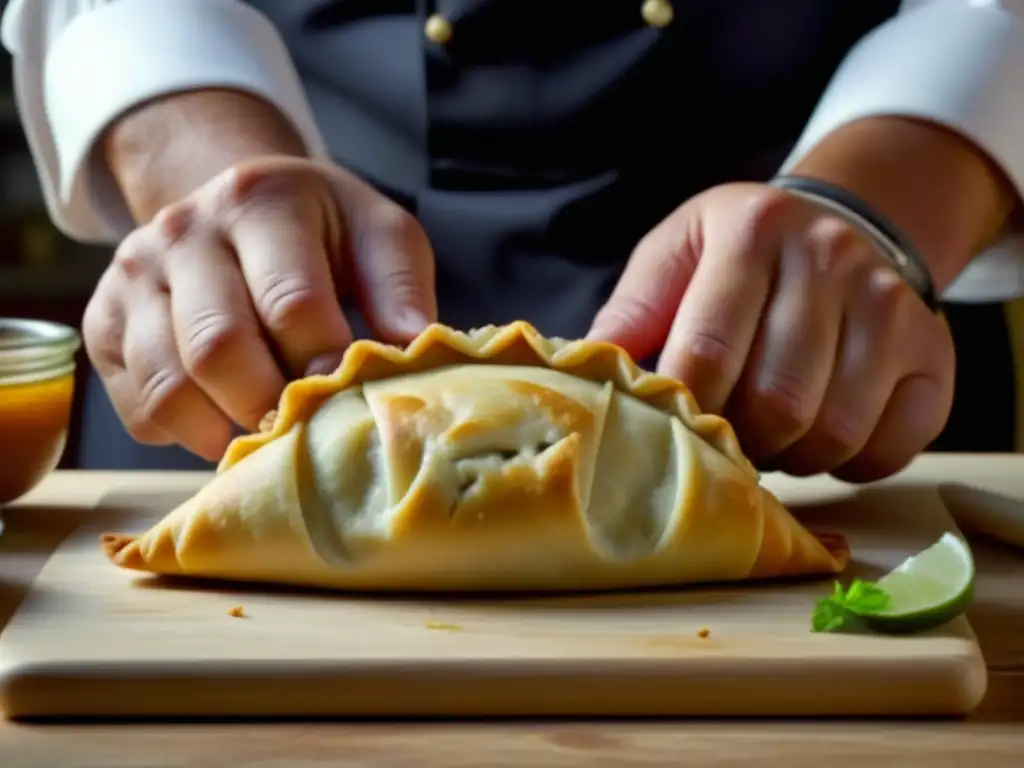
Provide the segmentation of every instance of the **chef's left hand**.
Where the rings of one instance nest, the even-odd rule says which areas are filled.
[[[881,478],[901,469],[942,431],[951,410],[954,384],[954,346],[945,320],[933,313],[858,231],[811,203],[763,184],[739,183],[715,187],[687,201],[640,241],[609,301],[597,315],[590,337],[619,343],[638,360],[662,350],[658,371],[686,382],[704,411],[722,414],[731,421],[748,456],[754,463],[798,475],[828,472],[844,480],[860,482]]]

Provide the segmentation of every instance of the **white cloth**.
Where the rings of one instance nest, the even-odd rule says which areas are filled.
[[[11,0],[0,24],[0,39],[13,56],[16,103],[42,186],[49,213],[56,225],[71,237],[84,242],[116,243],[135,226],[127,206],[95,148],[105,129],[130,108],[165,93],[211,87],[230,87],[266,98],[289,117],[313,156],[325,153],[324,145],[293,63],[276,29],[261,13],[235,0]]]
[[[922,118],[946,126],[972,140],[1000,166],[1024,199],[1024,96],[1024,0],[903,0],[899,16],[873,30],[858,43],[838,69],[783,169],[788,170],[829,132],[855,120],[874,115],[892,115]],[[978,256],[943,293],[944,300],[965,302],[1003,300],[1024,296],[1024,233],[1009,231],[991,248]]]
[[[3,17],[0,37],[13,56],[17,105],[42,184],[49,212],[56,225],[70,236],[84,242],[114,243],[131,229],[132,222],[126,206],[103,163],[96,160],[95,146],[104,129],[131,107],[165,93],[208,87],[231,87],[265,97],[290,118],[312,155],[323,155],[325,146],[291,59],[276,30],[261,14],[237,0],[11,0]],[[828,87],[785,167],[791,166],[829,132],[853,120],[872,115],[920,116],[966,135],[999,164],[1024,198],[1024,19],[1024,0],[904,0],[899,14],[866,36],[850,53]],[[978,257],[945,293],[947,299],[965,301],[1000,300],[1024,295],[1024,233],[1008,232],[996,247]]]

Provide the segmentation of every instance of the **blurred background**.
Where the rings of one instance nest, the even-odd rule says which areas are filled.
[[[91,294],[111,254],[110,247],[90,247],[73,242],[58,231],[49,220],[42,194],[14,105],[11,57],[0,45],[0,316],[48,319],[80,328],[81,317]],[[986,432],[993,431],[1007,436],[996,441],[1002,446],[1014,439],[1006,432],[1015,433],[1017,451],[1024,449],[1024,300],[1017,300],[1001,308],[996,305],[959,311],[1005,312],[1016,359],[1016,413],[1000,418],[982,405],[988,388],[1014,386],[1008,382],[976,382],[966,387],[979,409],[969,420],[989,423],[974,426],[969,432],[985,437]],[[77,468],[81,397],[90,369],[84,352],[80,352],[77,375],[78,387],[68,445],[60,466],[64,468]],[[984,339],[979,339],[979,346],[960,350],[961,367],[971,368],[970,357],[986,354]],[[972,445],[973,436],[956,440],[964,450],[993,450]],[[0,0],[1,13],[9,0]]]
[[[0,46],[0,316],[38,318],[62,322],[78,328],[86,303],[110,255],[110,249],[84,246],[67,239],[50,222],[26,141],[20,127],[14,104],[10,54]],[[81,398],[77,398],[68,447],[60,466],[69,468],[76,466],[79,425],[78,407]],[[84,354],[80,354],[78,372],[79,394],[88,374],[88,366]],[[8,1],[0,0],[0,12]]]

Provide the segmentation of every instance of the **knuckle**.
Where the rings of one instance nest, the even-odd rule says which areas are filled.
[[[883,265],[871,270],[867,279],[865,289],[866,299],[874,315],[895,320],[901,318],[912,309],[913,302],[918,300],[912,289],[898,273],[887,265]]]
[[[145,228],[141,228],[134,231],[122,241],[115,251],[112,262],[112,267],[116,268],[122,278],[133,281],[151,273],[155,265],[154,253],[148,242],[148,237]]]
[[[837,457],[837,462],[847,459],[858,451],[870,438],[871,426],[863,418],[847,412],[827,411],[819,419],[815,429],[816,435],[816,443],[820,445],[823,454]]]
[[[219,361],[225,359],[231,350],[237,346],[246,332],[244,325],[224,312],[210,311],[193,316],[186,327],[182,355],[182,363],[186,371],[192,378],[203,379],[212,374]]]
[[[197,207],[191,200],[186,199],[166,206],[157,212],[150,223],[155,239],[165,248],[169,248],[190,236],[196,229],[200,219]]]
[[[682,352],[687,361],[689,368],[697,368],[708,374],[725,374],[729,372],[736,358],[735,349],[720,335],[708,331],[698,330],[691,333],[684,343]]]
[[[138,393],[138,406],[132,420],[132,424],[153,424],[158,425],[166,421],[168,413],[190,385],[190,381],[183,372],[178,372],[163,366],[159,366],[143,374]]]
[[[309,174],[301,174],[290,168],[286,169],[273,164],[245,163],[234,167],[225,173],[220,181],[219,202],[221,206],[228,209],[245,211],[270,205],[279,205],[294,198],[308,186]]]
[[[326,286],[318,286],[306,279],[297,275],[290,275],[271,279],[259,293],[257,303],[265,323],[273,329],[279,329],[297,324],[307,318],[313,318],[328,298]]]
[[[765,233],[777,229],[782,222],[790,215],[795,199],[787,193],[781,190],[768,189],[759,191],[755,194],[750,195],[742,209],[739,219],[740,230],[745,242],[755,242],[761,239]]]
[[[229,231],[243,222],[258,223],[262,226],[279,226],[282,221],[308,229],[308,233],[321,235],[323,226],[331,226],[330,221],[334,207],[328,182],[321,174],[307,167],[278,166],[273,164],[266,167],[259,165],[244,165],[233,168],[214,190],[212,205],[217,218],[217,228],[221,231]]]
[[[601,308],[595,318],[595,324],[607,324],[613,327],[621,325],[626,327],[643,326],[651,319],[659,316],[660,310],[654,298],[646,294],[632,293],[628,295],[621,295],[616,297]]]
[[[835,217],[822,217],[813,223],[804,236],[804,248],[799,251],[804,257],[810,275],[818,276],[837,273],[853,262],[851,255],[866,245],[862,236],[845,222]]]
[[[810,396],[808,384],[798,376],[786,371],[775,371],[755,386],[754,395],[757,410],[778,429],[790,433],[802,431],[812,425],[815,414],[815,406]]]
[[[407,236],[414,236],[421,234],[419,225],[415,218],[400,206],[388,203],[383,203],[372,207],[368,214],[369,224],[374,230],[387,232]]]

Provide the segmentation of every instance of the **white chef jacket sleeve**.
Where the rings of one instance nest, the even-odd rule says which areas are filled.
[[[925,119],[955,130],[986,152],[1001,168],[1024,199],[1024,0],[904,0],[899,13],[863,38],[841,64],[812,115],[807,127],[781,170],[788,171],[827,134],[852,121],[873,115],[896,115]],[[942,296],[949,301],[998,301],[1024,296],[1024,232],[1008,230],[996,245],[977,257]]]
[[[263,15],[238,0],[11,0],[3,16],[0,37],[13,57],[16,104],[52,220],[64,232],[80,242],[115,243],[135,226],[124,200],[96,149],[104,130],[130,108],[161,95],[203,88],[224,87],[251,93],[272,102],[292,123],[312,156],[323,156],[324,145],[293,63],[277,31]]]

